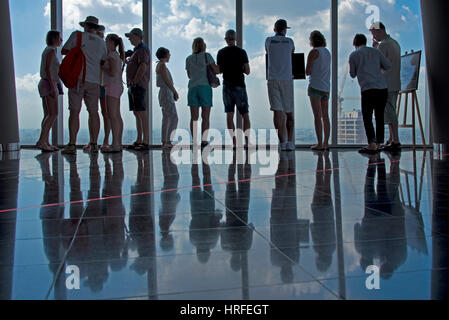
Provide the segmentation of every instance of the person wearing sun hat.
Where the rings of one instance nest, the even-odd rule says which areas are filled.
[[[69,143],[61,152],[65,154],[76,154],[76,141],[79,129],[79,115],[81,110],[83,99],[89,113],[89,123],[90,141],[89,146],[86,150],[94,153],[98,152],[97,142],[100,128],[100,120],[98,112],[98,103],[100,95],[101,73],[101,65],[105,63],[107,52],[105,42],[97,35],[98,29],[105,29],[99,23],[99,19],[93,16],[88,16],[84,21],[80,22],[80,26],[84,28],[84,32],[82,32],[82,41],[81,49],[86,59],[85,81],[82,80],[83,75],[80,75],[80,79],[77,86],[69,90],[68,94],[69,98],[69,108],[70,112],[69,121],[69,129],[70,139]],[[66,55],[69,51],[77,46],[78,31],[74,31],[71,35],[63,47],[62,54]]]

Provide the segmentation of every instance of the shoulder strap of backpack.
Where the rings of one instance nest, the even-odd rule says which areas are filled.
[[[81,49],[82,43],[82,36],[83,34],[80,30],[77,35],[77,48]],[[82,81],[83,85],[85,83],[86,75],[86,70],[87,68],[85,58],[84,56],[83,63],[83,72]]]
[[[80,31],[78,31],[77,38],[77,48],[81,48],[82,44],[82,32]]]

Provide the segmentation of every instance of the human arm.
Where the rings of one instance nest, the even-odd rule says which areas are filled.
[[[381,69],[385,71],[387,71],[391,69],[392,68],[392,64],[390,60],[386,57],[385,56],[381,51],[379,51],[380,55]]]
[[[251,69],[250,71],[250,66],[248,57],[246,51],[243,51],[243,70],[244,74],[249,75],[250,75]]]
[[[149,52],[145,51],[144,49],[140,49],[134,53],[136,56],[138,67],[133,79],[131,79],[131,86],[135,85],[141,81],[145,74],[147,72],[151,62]]]
[[[357,66],[354,55],[352,53],[349,59],[349,71],[351,78],[355,78],[357,75]]]
[[[69,51],[75,47],[77,43],[78,32],[76,31],[72,33],[69,38],[63,46],[61,50],[61,54],[63,55],[67,55]]]
[[[246,75],[250,75],[250,71],[251,72],[249,63],[245,63],[244,66],[244,72]]]
[[[180,98],[179,97],[178,93],[175,88],[172,80],[169,76],[168,70],[165,64],[166,63],[160,63],[158,66],[158,68],[157,73],[161,75],[163,80],[169,89],[173,92],[175,101],[176,101]]]
[[[218,65],[215,62],[213,58],[210,54],[206,53],[207,59],[207,63],[212,69],[215,74],[220,74],[220,69]]]
[[[46,58],[46,70],[47,80],[49,81],[51,89],[50,96],[52,97],[56,97],[57,95],[57,94],[55,87],[51,84],[53,84],[53,80],[51,76],[51,72],[50,70],[51,64],[53,61],[53,59],[56,59],[55,51],[53,50],[51,51],[50,51]]]
[[[308,56],[306,70],[306,75],[309,76],[311,75],[311,71],[312,71],[313,64],[319,57],[319,51],[315,49],[313,49],[309,54]]]

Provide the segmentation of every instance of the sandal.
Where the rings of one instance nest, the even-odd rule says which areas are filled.
[[[101,151],[103,153],[119,153],[123,151],[122,147],[107,146],[107,147],[102,148]]]
[[[142,143],[135,142],[131,145],[129,145],[125,147],[126,149],[130,150],[134,150]]]
[[[368,147],[364,147],[358,151],[360,152],[358,153],[365,154],[376,154],[380,152],[380,150],[378,149],[368,149]]]
[[[145,151],[150,150],[150,148],[149,144],[141,143],[143,144],[138,144],[140,145],[136,146],[134,150],[139,151]]]
[[[315,145],[311,147],[312,150],[317,151],[322,151],[326,149],[322,146],[316,145]]]
[[[36,144],[36,148],[37,148],[43,152],[52,152],[56,151],[50,146],[42,143],[38,143]]]

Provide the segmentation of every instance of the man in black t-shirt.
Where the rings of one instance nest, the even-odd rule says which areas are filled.
[[[223,98],[225,109],[227,116],[227,126],[233,139],[234,148],[236,145],[234,118],[235,106],[243,118],[243,129],[245,133],[250,127],[248,98],[246,90],[245,79],[244,74],[249,75],[250,73],[250,69],[248,57],[246,51],[236,46],[236,32],[233,30],[227,30],[225,38],[228,46],[220,50],[217,57],[217,63],[223,76]],[[248,135],[246,135],[246,144],[248,147]]]

